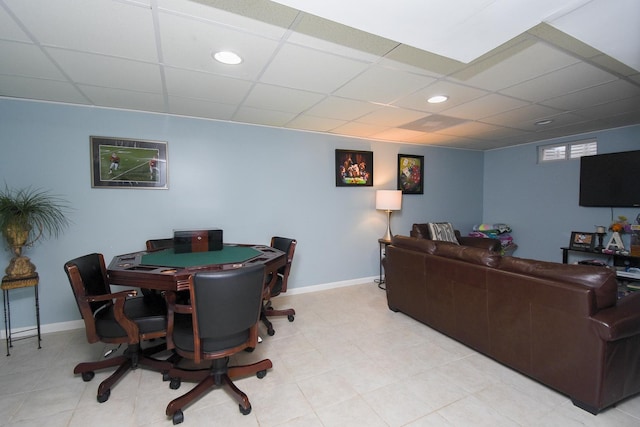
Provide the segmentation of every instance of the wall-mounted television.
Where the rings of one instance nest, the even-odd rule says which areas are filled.
[[[580,168],[580,184],[579,205],[587,207],[640,207],[640,150],[581,157]]]

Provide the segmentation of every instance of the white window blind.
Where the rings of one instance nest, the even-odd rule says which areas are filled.
[[[597,154],[597,142],[594,138],[588,140],[584,140],[560,144],[547,145],[538,147],[538,162],[541,163],[545,162],[581,158],[579,157],[593,155]]]

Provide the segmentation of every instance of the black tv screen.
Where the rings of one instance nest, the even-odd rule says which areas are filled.
[[[624,152],[582,157],[580,165],[580,186],[579,205],[587,207],[640,207],[640,150]]]

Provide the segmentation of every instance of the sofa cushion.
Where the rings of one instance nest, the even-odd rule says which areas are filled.
[[[447,242],[437,242],[434,254],[438,256],[446,257],[479,265],[490,267],[495,267],[499,265],[502,257],[498,253],[470,246],[464,246]]]
[[[428,225],[429,233],[432,239],[432,240],[449,242],[459,244],[454,231],[452,224],[447,222],[433,223],[429,222]]]
[[[505,271],[528,275],[535,277],[586,286],[594,289],[596,300],[596,305],[598,309],[609,307],[616,304],[617,296],[617,283],[615,279],[615,273],[611,270],[607,268],[586,265],[566,264],[513,257],[506,257],[502,259],[499,268]]]
[[[432,240],[422,239],[399,235],[392,236],[392,244],[399,247],[416,250],[422,252],[429,254],[433,254],[436,249],[436,242]]]

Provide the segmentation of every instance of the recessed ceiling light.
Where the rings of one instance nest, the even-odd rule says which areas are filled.
[[[228,51],[220,51],[213,55],[214,59],[224,64],[231,65],[236,65],[242,63],[242,58],[234,52]]]
[[[549,124],[553,122],[553,120],[549,119],[544,119],[546,120],[542,120],[535,122],[535,125],[540,126],[548,125]]]
[[[437,103],[441,103],[444,102],[448,100],[448,96],[444,95],[438,95],[430,97],[427,101],[433,104]]]

